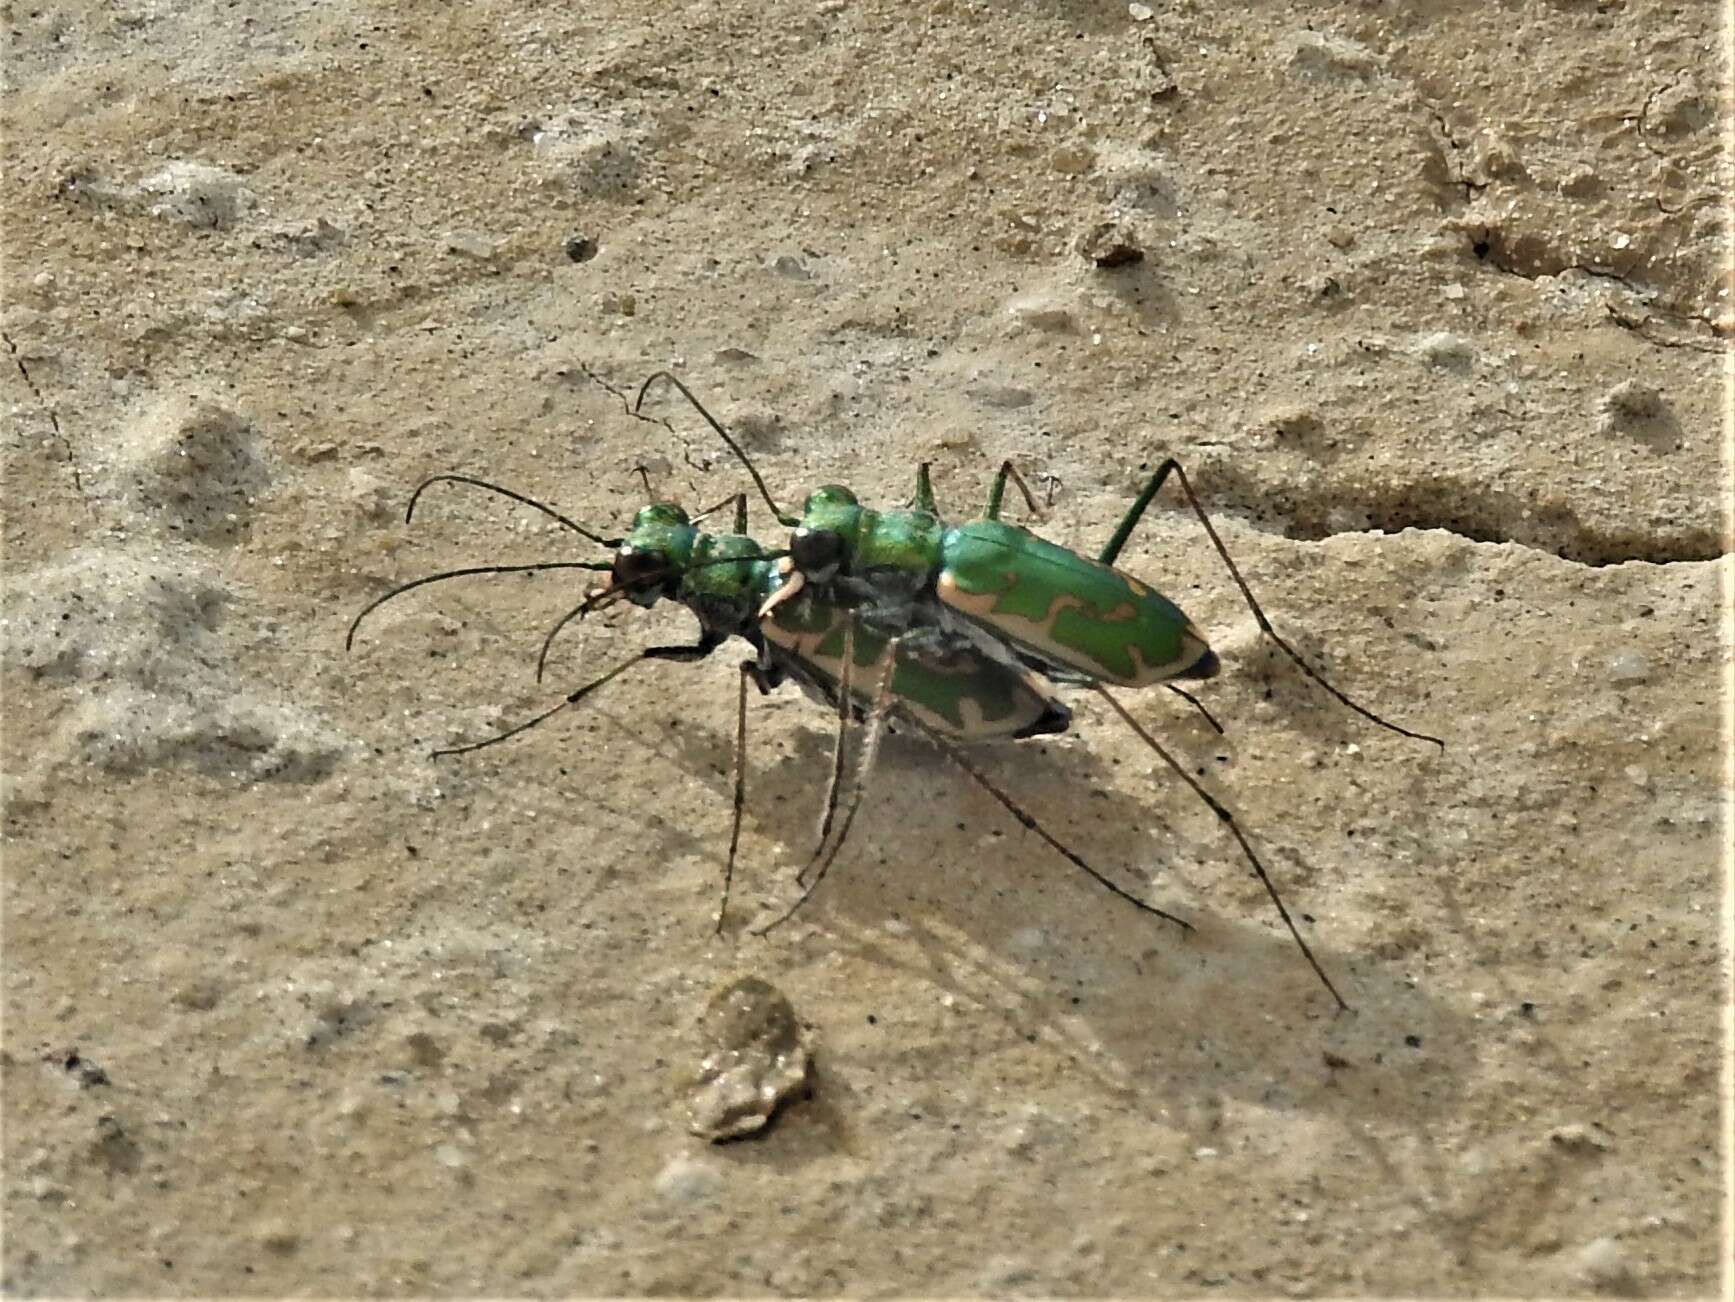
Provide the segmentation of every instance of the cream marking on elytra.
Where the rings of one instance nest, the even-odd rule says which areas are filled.
[[[942,603],[997,629],[1007,638],[1060,665],[1075,664],[1082,658],[1100,665],[1088,652],[1055,640],[1046,632],[1060,612],[1068,608],[1088,609],[1086,602],[1069,594],[1058,595],[1051,606],[1046,620],[1040,623],[995,611],[997,595],[977,595],[963,592],[950,572],[942,572],[935,587]],[[1129,658],[1138,668],[1132,677],[1110,673],[1105,665],[1093,676],[1119,686],[1137,688],[1166,681],[1189,669],[1209,648],[1205,639],[1190,622],[1182,634],[1182,652],[1172,660],[1149,665],[1135,645],[1126,647]]]
[[[957,698],[960,720],[958,724],[909,697],[898,697],[893,712],[911,716],[933,731],[961,740],[982,741],[1008,738],[1063,706],[1039,676],[1014,662],[995,660],[1015,670],[1015,681],[1008,684],[1010,711],[992,719],[976,696],[966,693]],[[825,672],[835,684],[841,677],[842,656],[819,650],[831,629],[802,633],[769,622],[760,628],[767,641]],[[883,652],[863,667],[883,674],[888,650]],[[864,685],[859,685],[850,693],[861,706],[872,704]],[[905,642],[904,653],[912,657],[921,654]],[[932,672],[945,673],[945,668],[929,665]]]

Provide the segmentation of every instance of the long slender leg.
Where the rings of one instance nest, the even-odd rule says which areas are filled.
[[[1225,731],[1223,727],[1205,706],[1198,699],[1188,692],[1170,683],[1163,683],[1171,692],[1190,703],[1198,713],[1202,716],[1206,723],[1220,735],[1224,735]]]
[[[1036,834],[1058,853],[1110,891],[1143,912],[1155,915],[1190,932],[1194,928],[1185,920],[1144,902],[1110,880],[1042,827],[1035,819],[966,759],[959,748],[934,730],[913,719],[907,719],[950,759],[1006,809],[1022,826]]]
[[[759,934],[764,935],[793,916],[814,892],[843,847],[863,800],[869,775],[876,760],[880,741],[884,734],[891,703],[891,684],[896,664],[899,640],[894,638],[886,647],[886,663],[879,678],[849,804],[835,840],[823,859],[819,861],[813,880],[785,913],[760,930]]]
[[[854,660],[854,622],[853,617],[844,624],[842,657],[837,688],[838,714],[832,767],[827,787],[817,844],[808,862],[797,876],[797,884],[804,884],[806,876],[820,859],[826,848],[837,809],[846,764],[848,731],[853,709],[851,679]]]
[[[1342,1010],[1349,1011],[1349,1006],[1326,974],[1297,928],[1270,877],[1231,813],[1214,797],[1142,727],[1110,692],[1098,684],[1095,689],[1133,730],[1144,740],[1216,815],[1240,846],[1255,873],[1264,885],[1280,916],[1306,959]]]
[[[739,505],[737,517],[738,527],[733,531],[737,534],[745,534],[745,494],[734,493],[715,504],[693,514],[690,518],[690,523],[697,525],[723,507]]]
[[[1032,516],[1040,517],[1042,513],[1028,485],[1010,460],[1005,460],[1001,465],[991,485],[990,494],[984,514],[985,519],[994,521],[999,520],[1006,483],[1009,479],[1018,487]]]
[[[1261,630],[1306,675],[1353,711],[1383,728],[1403,736],[1437,745],[1444,751],[1446,742],[1437,737],[1410,730],[1390,722],[1359,704],[1331,683],[1276,632],[1246,583],[1210,520],[1179,462],[1169,457],[1159,467],[1119,524],[1098,557],[1099,562],[1113,565],[1141,518],[1170,473],[1174,473],[1182,488],[1191,509],[1201,523],[1253,614]]]
[[[714,934],[722,934],[731,889],[742,825],[745,800],[747,725],[747,687],[750,678],[757,681],[758,665],[756,660],[749,659],[741,663],[739,680],[732,825],[722,893]]]
[[[916,492],[913,506],[918,510],[938,516],[938,509],[931,482],[930,463],[922,462],[918,467]]]
[[[468,753],[501,743],[530,730],[548,719],[574,705],[636,665],[647,660],[667,660],[686,663],[698,661],[712,653],[725,639],[706,632],[695,646],[668,646],[647,648],[570,693],[557,704],[526,721],[481,741],[433,751],[431,756],[438,757]]]

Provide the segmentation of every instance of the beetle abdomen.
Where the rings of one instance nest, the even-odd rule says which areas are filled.
[[[1176,605],[1135,578],[1049,542],[1017,526],[982,519],[949,529],[942,539],[943,563],[935,585],[938,600],[1006,641],[1042,659],[1114,685],[1140,687],[1175,678],[1213,676],[1218,662],[1202,635]]]
[[[967,642],[929,635],[917,634],[900,643],[890,685],[897,708],[944,736],[965,741],[1021,738],[1067,730],[1071,712],[1035,674],[988,657]],[[833,691],[842,670],[845,621],[854,617],[844,609],[798,599],[779,606],[759,627],[765,640],[821,679]],[[860,707],[870,706],[892,640],[857,621],[853,633],[852,695]]]

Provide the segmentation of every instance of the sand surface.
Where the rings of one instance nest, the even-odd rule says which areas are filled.
[[[1728,554],[1720,473],[1725,350],[1735,322],[1719,176],[1723,42],[1712,3],[1283,4],[330,4],[49,2],[6,5],[3,376],[5,519],[4,1289],[23,1295],[667,1294],[1706,1295],[1719,1289],[1722,867]],[[446,760],[428,754],[519,722],[641,646],[690,638],[685,612],[621,607],[566,629],[538,686],[538,639],[579,598],[583,573],[453,580],[382,607],[345,655],[349,618],[394,583],[450,567],[604,555],[511,502],[443,484],[404,526],[409,491],[441,470],[487,476],[613,535],[653,491],[699,509],[749,482],[692,410],[665,397],[638,423],[610,392],[668,367],[740,434],[786,508],[826,481],[896,506],[928,460],[949,516],[973,515],[1003,457],[1053,499],[1040,530],[1084,551],[1099,546],[1164,453],[1179,455],[1276,625],[1368,707],[1448,741],[1445,754],[1370,726],[1274,657],[1194,520],[1166,493],[1122,558],[1208,630],[1226,673],[1200,690],[1226,737],[1160,690],[1121,696],[1240,817],[1354,1012],[1338,1015],[1216,821],[1098,699],[1074,691],[1074,732],[981,752],[981,765],[1055,834],[1128,889],[1197,925],[1185,938],[1075,872],[917,738],[888,740],[851,843],[806,911],[758,939],[813,845],[832,722],[792,688],[750,703],[750,776],[735,909],[716,937],[741,643],[699,665],[644,668],[513,743]],[[759,1138],[717,1147],[687,1132],[696,1020],[720,985],[756,976],[789,998],[813,1055],[812,1089]],[[1079,244],[1136,246],[1142,261],[1099,269]]]

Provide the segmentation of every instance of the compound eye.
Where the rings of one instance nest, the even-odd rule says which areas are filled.
[[[791,541],[791,554],[797,569],[808,574],[822,573],[835,569],[844,557],[844,542],[840,534],[832,529],[797,531]]]
[[[662,557],[654,553],[622,549],[615,556],[612,567],[611,576],[615,586],[628,589],[636,589],[667,576],[667,565]]]

